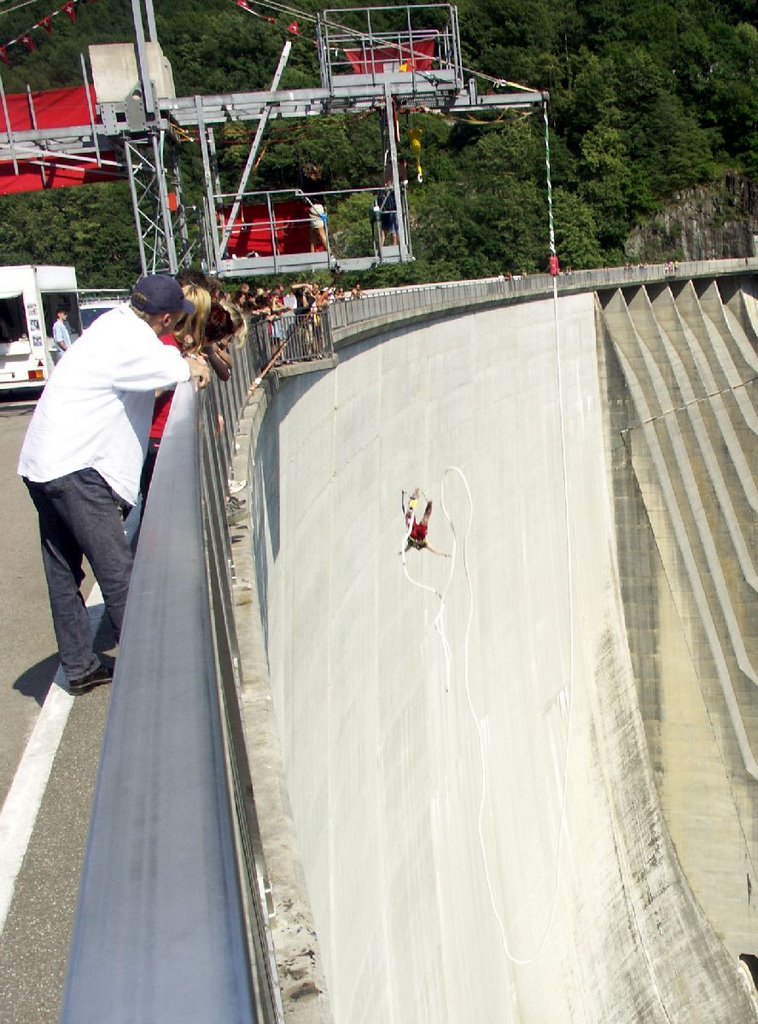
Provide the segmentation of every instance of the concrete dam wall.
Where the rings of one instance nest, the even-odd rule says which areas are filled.
[[[745,967],[758,952],[756,860],[758,626],[756,580],[758,306],[753,277],[640,286],[450,313],[433,322],[399,323],[339,349],[336,368],[281,378],[257,407],[250,449],[255,604],[259,604],[276,740],[331,1010],[335,1024],[743,1023],[758,1019],[754,986]],[[418,486],[433,503],[428,542],[444,554],[403,549],[406,535],[400,495]]]

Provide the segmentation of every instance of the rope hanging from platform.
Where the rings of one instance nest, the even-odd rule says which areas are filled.
[[[412,578],[409,574],[405,557],[405,549],[413,527],[413,519],[409,523],[402,550],[404,574],[411,584],[434,595],[439,601],[439,609],[434,621],[434,627],[440,638],[444,655],[447,693],[451,687],[452,655],[446,627],[446,597],[455,572],[457,557],[457,536],[454,523],[446,502],[445,479],[448,474],[456,473],[463,483],[468,499],[469,509],[463,545],[463,561],[469,596],[469,607],[464,634],[463,685],[469,712],[477,733],[480,759],[480,796],[477,820],[478,841],[489,902],[499,931],[504,957],[516,966],[528,966],[537,961],[543,952],[556,913],[561,879],[561,864],[567,812],[568,782],[574,711],[575,611],[573,593],[573,556],[568,494],[569,490],[565,417],[563,403],[563,378],[561,362],[557,283],[555,276],[553,280],[554,338],[558,400],[564,513],[569,643],[569,663],[568,680],[565,689],[568,714],[557,842],[550,905],[543,929],[533,951],[527,956],[516,954],[510,946],[492,880],[483,826],[489,790],[486,754],[486,738],[472,699],[469,675],[470,632],[475,611],[474,592],[468,565],[467,548],[474,510],[474,502],[466,476],[458,466],[448,466],[443,473],[440,483],[442,508],[453,534],[453,547],[448,577],[441,591]],[[554,250],[551,225],[551,244]]]

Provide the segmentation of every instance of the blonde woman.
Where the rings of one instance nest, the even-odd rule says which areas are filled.
[[[195,311],[191,314],[184,315],[177,323],[172,332],[159,336],[164,345],[176,347],[185,356],[191,356],[204,362],[203,347],[205,327],[211,305],[211,298],[207,289],[191,284],[182,285],[183,296],[194,305]],[[144,516],[148,493],[161,441],[166,425],[174,391],[169,389],[157,393],[154,408],[147,449],[143,465],[140,483],[142,502],[141,516]]]
[[[210,292],[206,288],[193,284],[185,284],[182,289],[186,299],[193,303],[195,307],[195,313],[182,318],[174,329],[174,337],[178,348],[184,353],[195,355],[201,354],[205,343],[205,329],[212,303]]]

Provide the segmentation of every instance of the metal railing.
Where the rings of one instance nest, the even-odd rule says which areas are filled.
[[[317,39],[322,87],[330,89],[341,83],[341,79],[379,81],[394,75],[446,84],[453,88],[462,88],[463,81],[457,13],[457,8],[446,4],[411,4],[405,5],[330,9],[319,13],[317,21]]]
[[[758,271],[758,257],[609,268],[562,273],[556,278],[543,274],[506,276],[461,282],[445,282],[398,288],[366,290],[362,299],[336,303],[329,307],[329,323],[335,344],[352,329],[372,321],[417,315],[433,315],[460,308],[535,299],[552,295],[554,282],[560,295],[659,282],[670,282],[754,272]]]
[[[400,208],[397,223],[398,245],[382,238],[379,204],[387,191],[388,185],[377,185],[348,189],[337,189],[307,193],[299,189],[214,194],[212,198],[216,215],[210,220],[206,256],[214,262],[240,259],[258,261],[272,260],[283,268],[298,254],[312,269],[335,270],[347,260],[365,257],[377,263],[393,261],[401,236],[407,251],[411,252],[411,241],[408,231],[407,191],[404,184],[399,190]],[[359,234],[359,240],[336,246],[329,218],[345,201],[357,199],[351,216],[357,216],[362,206],[370,231],[367,238]]]
[[[229,472],[237,426],[250,382],[261,369],[252,345],[234,350],[234,372],[227,385],[215,379],[207,391],[196,396],[190,384],[178,385],[157,465],[139,540],[105,733],[60,1019],[63,1024],[150,1021],[205,1024],[212,1020],[281,1024],[283,1013],[266,907],[267,884],[240,712],[240,663],[233,610],[233,564],[225,511]]]
[[[260,367],[281,365],[327,358],[333,354],[329,312],[312,312],[306,313],[286,313],[272,319],[251,323],[249,337]]]

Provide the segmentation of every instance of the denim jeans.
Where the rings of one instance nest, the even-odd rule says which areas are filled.
[[[46,577],[54,627],[62,666],[69,682],[80,679],[99,667],[100,662],[93,649],[93,640],[88,615],[80,589],[84,576],[82,564],[85,555],[101,588],[106,609],[113,623],[117,640],[121,631],[133,561],[131,551],[124,533],[123,519],[131,507],[120,499],[96,470],[88,468],[42,483],[23,478],[38,513],[43,563]]]

